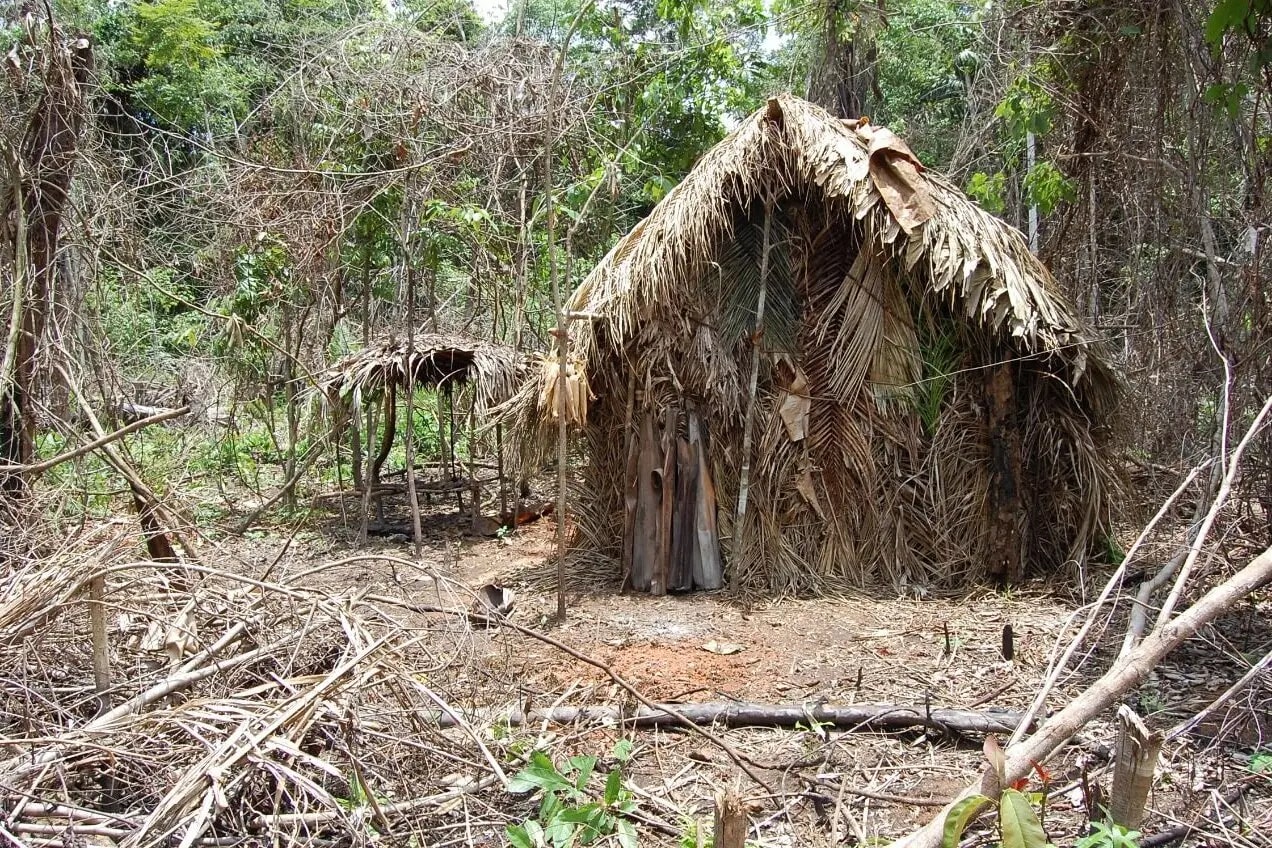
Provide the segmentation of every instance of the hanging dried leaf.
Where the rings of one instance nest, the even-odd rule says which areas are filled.
[[[811,468],[805,467],[802,474],[797,478],[796,488],[799,493],[809,504],[823,521],[826,517],[816,493]]]
[[[791,441],[798,443],[806,437],[808,429],[808,418],[812,400],[809,396],[807,375],[797,367],[793,378],[788,388],[784,391],[778,411],[786,428],[787,434]]]

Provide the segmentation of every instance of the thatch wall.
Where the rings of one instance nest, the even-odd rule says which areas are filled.
[[[952,587],[1003,575],[993,560],[1008,546],[1029,568],[1053,570],[1080,559],[1105,540],[1114,477],[1103,447],[1120,385],[1100,351],[1019,234],[920,166],[895,135],[835,119],[816,106],[785,95],[774,100],[702,158],[691,174],[612,250],[570,298],[572,362],[592,394],[582,435],[587,452],[581,487],[572,500],[578,523],[577,553],[616,562],[621,558],[634,433],[646,412],[659,421],[668,405],[701,415],[707,432],[722,544],[735,585],[760,593],[817,593],[844,586],[885,582],[899,587]],[[550,360],[520,394],[519,412],[550,432],[556,405],[540,403],[557,374]],[[761,350],[751,450],[742,455],[754,344]],[[734,516],[745,459],[752,465],[741,544]],[[765,299],[765,320],[755,326],[761,288]]]

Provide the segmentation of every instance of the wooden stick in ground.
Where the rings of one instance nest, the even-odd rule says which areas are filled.
[[[567,390],[568,320],[563,303],[556,254],[556,209],[553,174],[554,122],[560,83],[567,52],[571,41],[595,3],[587,2],[578,9],[560,47],[552,72],[545,116],[543,146],[543,171],[546,217],[546,233],[550,286],[556,318],[555,345],[558,362],[557,387],[558,447],[558,493],[556,514],[557,528],[557,619],[564,622],[566,615],[565,580],[565,564],[566,554],[565,533],[568,466],[568,394]]]
[[[715,798],[714,835],[713,842],[714,848],[744,848],[748,829],[748,822],[745,808],[735,788],[717,790]]]
[[[92,577],[89,583],[89,611],[93,670],[95,687],[101,701],[101,707],[103,711],[109,710],[111,679],[109,657],[109,646],[105,610],[105,574],[99,573]]]
[[[1268,548],[1239,572],[1212,589],[1172,621],[1168,627],[1153,632],[1131,651],[1122,657],[1100,678],[1076,699],[1044,723],[1035,734],[1006,750],[1005,780],[1009,784],[1026,776],[1034,763],[1044,762],[1095,717],[1144,680],[1165,657],[1202,627],[1217,618],[1238,601],[1272,580],[1272,548]],[[929,823],[917,831],[892,843],[892,848],[937,848],[941,843],[945,818],[957,802],[979,792],[982,784],[979,779],[964,790]]]

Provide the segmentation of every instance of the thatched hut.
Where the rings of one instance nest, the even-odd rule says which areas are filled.
[[[508,399],[526,377],[526,358],[511,348],[460,334],[417,331],[410,339],[403,333],[381,337],[366,347],[341,358],[317,376],[317,387],[340,427],[353,427],[353,475],[356,488],[376,488],[397,434],[399,402],[414,403],[415,389],[425,388],[437,390],[436,418],[441,456],[435,458],[438,475],[424,483],[427,491],[453,491],[462,498],[462,491],[478,489],[482,482],[474,472],[475,425],[484,424],[493,409]],[[375,449],[365,448],[357,430],[361,417],[356,412],[372,408],[372,429],[382,431],[382,439]],[[495,476],[502,494],[506,489],[502,453],[500,449]],[[466,462],[456,455],[456,447],[465,431],[470,452]],[[363,454],[371,458],[364,471]]]
[[[1106,540],[1113,476],[1105,444],[1120,385],[1099,347],[1017,231],[984,211],[947,181],[927,171],[893,133],[861,122],[843,121],[795,97],[776,97],[703,156],[689,176],[611,250],[569,300],[572,411],[586,444],[582,488],[573,499],[579,527],[575,551],[623,562],[625,581],[656,591],[690,587],[717,541],[734,585],[754,591],[816,593],[838,586],[880,583],[919,588],[1017,580],[1026,568],[1049,571],[1081,559]],[[555,415],[556,364],[549,360],[519,395],[520,410],[548,431]]]

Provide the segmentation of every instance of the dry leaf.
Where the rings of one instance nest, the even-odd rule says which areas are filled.
[[[826,517],[817,496],[811,472],[811,468],[805,468],[803,473],[798,479],[796,483],[796,488],[799,493],[812,507],[819,517],[824,520]]]
[[[712,640],[702,646],[703,650],[720,655],[729,655],[738,653],[744,650],[744,646],[739,644],[726,642],[719,642]]]
[[[806,438],[811,404],[811,399],[808,394],[808,382],[805,374],[800,369],[796,368],[794,377],[789,386],[785,391],[778,410],[786,429],[788,436],[792,442],[799,442]]]

